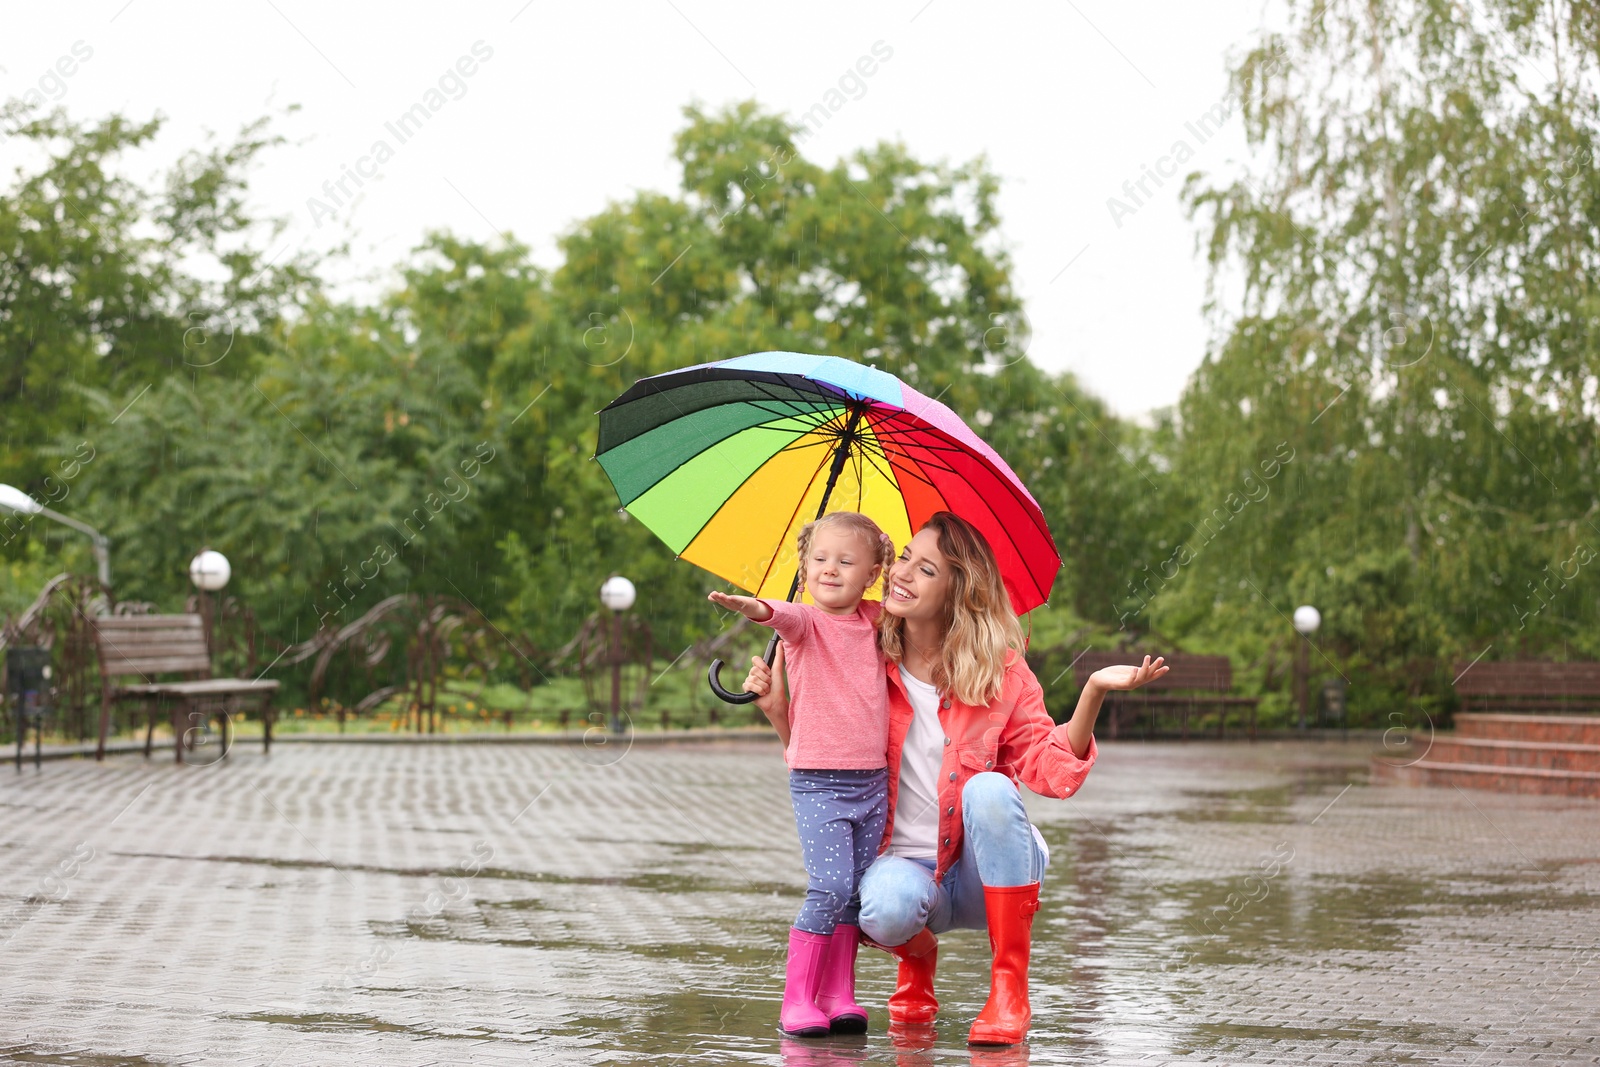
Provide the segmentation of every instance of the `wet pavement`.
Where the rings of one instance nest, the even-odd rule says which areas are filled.
[[[282,745],[268,757],[246,744],[221,766],[176,768],[162,760],[65,761],[0,777],[0,1062],[39,1064],[886,1064],[1600,1064],[1600,801],[1368,785],[1368,743],[1108,744],[1079,797],[1028,802],[1053,854],[1035,927],[1032,1035],[1019,1049],[969,1052],[965,1030],[987,994],[987,938],[962,930],[940,940],[941,1023],[926,1033],[886,1034],[882,1009],[894,976],[888,956],[862,949],[859,990],[875,1016],[867,1037],[820,1042],[783,1041],[775,1030],[784,940],[804,887],[779,750],[768,742],[670,746]]]

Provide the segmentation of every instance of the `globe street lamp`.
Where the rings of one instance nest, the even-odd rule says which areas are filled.
[[[621,614],[634,604],[636,597],[635,585],[628,579],[619,575],[613,575],[604,582],[600,590],[600,598],[603,605],[613,612],[611,645],[612,691],[609,729],[613,735],[621,734],[620,710],[621,667],[624,655],[622,644]]]
[[[92,539],[99,581],[102,586],[109,589],[110,585],[109,556],[109,543],[107,538],[97,530],[82,522],[61,514],[39,503],[27,493],[10,485],[0,484],[0,509],[24,515],[41,515],[86,534]]]
[[[1304,639],[1297,650],[1296,663],[1295,689],[1299,712],[1299,729],[1303,734],[1307,725],[1308,679],[1309,667],[1308,660],[1309,638],[1320,626],[1321,614],[1314,606],[1303,605],[1294,610],[1293,625]]]
[[[219,592],[225,587],[231,576],[231,565],[224,555],[217,551],[206,548],[196,555],[189,564],[189,575],[198,592],[198,601],[205,631],[207,649],[209,655],[212,648],[214,612],[211,607],[208,593]]]

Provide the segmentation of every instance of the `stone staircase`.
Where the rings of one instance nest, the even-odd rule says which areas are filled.
[[[1600,715],[1554,715],[1460,713],[1455,716],[1455,732],[1431,735],[1413,731],[1406,749],[1373,757],[1374,781],[1414,785],[1445,786],[1600,798]]]

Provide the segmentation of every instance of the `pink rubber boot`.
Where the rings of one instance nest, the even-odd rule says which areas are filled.
[[[831,1033],[864,1034],[868,1028],[868,1011],[855,1001],[855,967],[860,939],[860,928],[854,925],[840,924],[835,928],[829,948],[824,957],[816,1005],[829,1019]]]
[[[821,935],[791,928],[789,942],[784,994],[780,1014],[780,1027],[785,1034],[795,1037],[823,1037],[829,1035],[830,1023],[828,1016],[816,1006],[816,999],[823,970],[823,963],[833,939],[832,935]]]

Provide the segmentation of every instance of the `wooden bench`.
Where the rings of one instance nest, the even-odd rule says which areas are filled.
[[[222,734],[220,758],[231,748],[232,735],[230,713],[242,700],[256,703],[262,716],[264,751],[269,751],[273,718],[271,699],[280,684],[276,681],[211,677],[211,662],[203,621],[199,614],[98,616],[91,619],[99,655],[102,697],[97,759],[103,759],[113,705],[120,702],[139,701],[148,717],[145,756],[150,756],[155,721],[164,708],[170,709],[176,762],[183,762],[185,748],[194,749],[196,743],[189,737],[197,730],[210,732],[210,716],[219,714]],[[161,675],[187,676],[183,681],[158,681]]]
[[[1462,702],[1462,711],[1471,712],[1583,712],[1600,710],[1600,662],[1496,661],[1460,661],[1454,665],[1455,689]]]
[[[1072,667],[1079,685],[1098,669],[1116,665],[1139,665],[1147,653],[1152,659],[1161,654],[1169,671],[1134,691],[1113,691],[1107,695],[1103,709],[1107,717],[1107,736],[1116,739],[1122,727],[1138,720],[1141,715],[1148,713],[1153,735],[1158,712],[1176,710],[1180,719],[1180,736],[1186,740],[1189,734],[1189,717],[1200,709],[1214,708],[1218,711],[1217,736],[1225,740],[1228,709],[1236,707],[1246,709],[1248,738],[1255,741],[1258,698],[1229,695],[1232,688],[1231,665],[1228,657],[1150,652],[1120,652],[1090,649],[1080,656]]]

